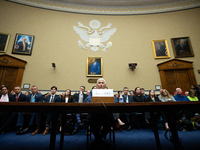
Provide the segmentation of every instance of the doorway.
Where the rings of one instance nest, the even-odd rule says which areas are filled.
[[[196,80],[193,69],[193,65],[192,64],[193,62],[181,60],[175,59],[168,61],[157,65],[159,69],[160,76],[162,87],[163,89],[167,89],[171,95],[172,95],[177,87],[181,88],[183,92],[191,90],[190,89],[191,85],[197,85]]]

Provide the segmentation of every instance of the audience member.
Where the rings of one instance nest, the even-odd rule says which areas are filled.
[[[149,96],[147,97],[146,102],[159,102],[158,96],[157,98],[155,95],[155,94],[154,90],[150,90],[149,92]]]
[[[175,100],[178,101],[182,101],[180,102],[186,101],[190,101],[187,96],[183,95],[182,93],[183,93],[181,88],[176,88],[176,93],[178,94],[174,96]],[[188,110],[182,110],[178,112],[177,115],[177,120],[181,120],[181,119],[184,115],[185,117],[188,121],[192,120],[190,118],[190,111]]]
[[[59,102],[60,102],[60,98],[57,94],[56,96],[57,88],[56,86],[52,86],[51,89],[51,95],[46,96],[46,99],[45,97],[44,102],[50,103]],[[43,135],[47,135],[49,133],[49,129],[51,125],[52,117],[52,113],[48,113],[47,116],[46,127],[43,133]]]
[[[159,89],[160,94],[158,97],[160,101],[161,98],[161,94],[163,90],[164,89],[160,89],[160,91]]]
[[[61,100],[62,103],[72,103],[73,101],[73,99],[71,95],[71,91],[72,90],[68,89],[66,91],[62,93]],[[62,117],[63,114],[59,114],[60,128],[59,130],[61,131],[62,129],[62,119],[63,115]],[[64,134],[71,135],[71,133],[70,133],[66,133]],[[71,112],[70,115],[72,115]],[[66,114],[65,114],[66,116],[68,115]]]
[[[147,99],[148,95],[145,94],[145,89],[144,88],[140,88],[141,94],[143,96]]]
[[[63,93],[62,92],[61,102],[68,103],[74,102],[73,101],[73,99],[71,95],[71,91],[72,90],[68,89]]]
[[[14,88],[17,95],[8,95],[8,87],[6,86],[2,86],[1,89],[2,92],[0,96],[0,102],[14,102],[25,101],[26,99],[25,95],[21,94],[21,95],[20,97],[21,88],[17,86]],[[15,113],[13,113],[6,112],[1,114],[2,116],[0,117],[4,119],[1,120],[0,133],[0,134],[4,134],[8,129],[11,123],[16,119],[17,115],[17,113],[13,112]]]
[[[141,92],[140,87],[136,87],[135,90],[135,95],[133,97],[133,101],[136,102],[145,102],[146,100],[145,96],[143,96]]]
[[[157,98],[155,95],[155,94],[154,90],[150,90],[149,93],[148,98],[147,96],[146,102],[159,102],[158,96]],[[145,112],[145,122],[148,123],[149,123],[149,120],[151,117],[149,112]]]
[[[78,103],[83,103],[86,98],[87,96],[89,96],[84,93],[85,91],[85,86],[80,86],[80,88],[79,93],[74,94],[73,98],[73,102]],[[79,133],[78,132],[79,125],[80,126],[82,126],[81,118],[80,120],[81,114],[80,113],[76,113],[76,119],[75,128],[73,132],[72,131],[72,135]]]
[[[24,129],[23,130],[24,120],[24,113],[20,112],[18,113],[17,126],[19,130],[16,133],[17,135],[22,134],[28,133],[28,132],[30,128],[33,124],[34,118],[36,118],[36,121],[37,129],[31,134],[34,135],[40,132],[39,128],[40,126],[41,118],[41,114],[39,113],[33,113],[31,114],[31,118],[29,122],[29,126]],[[31,88],[31,90],[32,94],[29,94],[26,98],[26,102],[43,102],[43,95],[39,93],[38,94],[38,90],[36,86],[34,84]]]
[[[25,94],[27,96],[32,93],[30,91],[26,91]]]
[[[1,89],[0,102],[8,102],[12,101],[12,96],[10,95],[8,95],[8,87],[6,86],[2,86]]]
[[[191,90],[192,88],[195,92],[195,96],[198,96],[196,97],[200,96],[200,92],[197,86],[193,85],[191,85]]]
[[[162,102],[176,101],[172,95],[170,94],[169,93],[166,89],[163,89],[161,93],[161,96],[159,100]]]
[[[190,95],[189,94],[188,90],[187,92],[186,90],[184,94],[186,95],[184,96],[186,96]]]
[[[188,97],[182,94],[182,89],[180,88],[176,88],[176,93],[178,94],[174,96],[175,100],[178,101],[191,101],[187,98]]]
[[[124,87],[123,89],[123,93],[125,93],[121,96],[123,97],[123,102],[126,103],[132,103],[133,101],[133,97],[129,95],[128,94],[129,90],[128,87]],[[123,113],[123,115],[125,115],[127,121],[128,127],[127,131],[130,131],[132,128],[133,124],[132,120],[133,120],[132,116],[133,118],[134,113]],[[124,125],[123,121],[121,125]]]
[[[89,96],[90,92],[90,90],[87,90],[86,95]]]
[[[166,89],[162,89],[161,95],[159,99],[161,102],[165,102],[176,101],[173,96],[169,94],[169,93]],[[167,117],[166,114],[167,116],[166,112],[161,112],[162,117],[165,123],[166,130],[170,130],[168,123]]]
[[[190,101],[199,101],[197,97],[195,95],[195,91],[192,89],[190,89],[189,92],[188,96],[187,96]]]
[[[132,96],[134,95],[134,91],[132,90],[129,91],[131,97]]]

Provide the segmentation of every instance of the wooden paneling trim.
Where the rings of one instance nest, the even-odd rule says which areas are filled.
[[[16,83],[15,81],[15,86],[21,86],[22,79],[23,77],[24,69],[23,68],[19,68],[17,74]]]
[[[188,73],[191,83],[192,84],[196,86],[197,86],[196,78],[195,77],[194,70],[193,69],[189,69],[188,72]]]
[[[163,89],[166,89],[167,85],[166,84],[166,80],[164,71],[160,71],[159,73],[160,73],[161,84]]]

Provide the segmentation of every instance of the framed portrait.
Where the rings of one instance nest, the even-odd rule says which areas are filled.
[[[154,56],[154,58],[170,58],[169,48],[168,47],[167,41],[166,39],[164,40],[152,40],[152,44]]]
[[[189,37],[180,37],[178,38],[171,38],[172,46],[175,58],[186,57],[194,57],[194,55],[191,44]]]
[[[87,57],[87,71],[86,75],[89,76],[103,76],[103,66],[102,68],[103,64],[102,57]]]
[[[20,34],[17,33],[15,39],[14,45],[13,47],[12,54],[17,54],[26,55],[30,55],[32,54],[32,50],[35,36],[32,35]]]
[[[7,49],[10,37],[10,35],[8,34],[0,33],[0,51],[1,53],[5,53]]]

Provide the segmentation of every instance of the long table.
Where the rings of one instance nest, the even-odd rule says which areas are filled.
[[[183,149],[179,141],[178,133],[176,127],[176,112],[180,110],[196,110],[200,109],[200,101],[196,101],[198,102],[148,102],[126,103],[105,103],[104,105],[101,103],[42,103],[16,102],[1,102],[0,105],[0,111],[3,112],[36,112],[47,113],[51,112],[53,114],[52,123],[52,130],[50,138],[50,150],[54,150],[55,148],[56,132],[56,128],[58,116],[59,113],[111,113],[134,112],[150,112],[152,119],[154,119],[154,112],[166,111],[169,115],[168,116],[169,126],[172,134],[173,140],[173,142],[175,149]],[[160,140],[159,141],[158,131],[154,120],[153,128],[154,126],[154,133],[156,141],[157,147],[159,149],[161,149]],[[60,145],[60,149],[62,149],[63,145],[64,136],[64,132],[65,131],[61,132]]]

